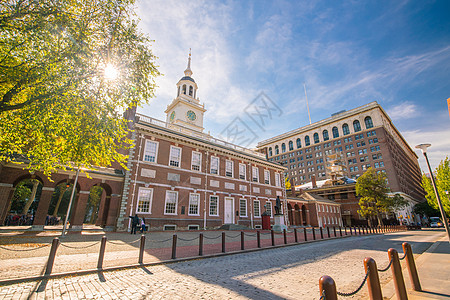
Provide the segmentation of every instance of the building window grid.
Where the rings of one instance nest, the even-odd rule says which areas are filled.
[[[212,216],[217,216],[219,215],[218,210],[218,200],[219,202],[218,196],[212,196],[211,194],[209,204],[209,215]]]
[[[240,206],[239,204],[239,215],[242,217],[247,217],[247,200],[245,199],[240,199],[239,202]]]
[[[158,149],[158,143],[156,142],[147,140],[146,142],[144,154],[144,161],[151,162],[156,162],[157,155]]]
[[[233,161],[229,160],[226,160],[225,169],[225,176],[229,177],[233,177]]]
[[[139,188],[138,201],[137,213],[151,213],[151,205],[153,193],[153,189],[149,188]]]
[[[177,213],[177,207],[178,193],[174,191],[166,191],[165,208],[165,214],[168,215],[176,215]]]
[[[270,171],[268,170],[264,170],[264,183],[268,185],[270,185]],[[295,168],[295,165],[294,166]]]
[[[254,217],[259,217],[261,216],[260,209],[260,201],[258,200],[254,200],[253,203],[253,207]]]
[[[270,215],[268,216],[272,217],[272,203],[269,201],[267,201],[265,205],[265,211]]]
[[[169,165],[172,166],[176,167],[180,167],[181,153],[181,148],[179,147],[171,146],[170,151]]]
[[[192,154],[191,169],[195,171],[201,171],[201,160],[202,154],[199,152],[193,151]]]
[[[210,173],[213,174],[218,174],[219,170],[219,157],[213,156],[211,156],[211,164]]]
[[[189,206],[188,215],[199,215],[199,214],[200,194],[192,193],[190,193]]]
[[[259,182],[259,171],[258,167],[253,166],[252,169],[252,181],[255,182]]]
[[[246,180],[246,165],[244,164],[239,164],[239,178],[242,180]]]

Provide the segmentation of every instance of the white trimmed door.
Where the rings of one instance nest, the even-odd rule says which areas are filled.
[[[234,222],[234,198],[226,197],[225,196],[224,205],[224,224],[233,224]]]

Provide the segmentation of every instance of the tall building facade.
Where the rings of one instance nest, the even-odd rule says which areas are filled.
[[[415,202],[421,201],[424,197],[424,192],[420,185],[421,181],[421,175],[417,156],[396,128],[387,114],[377,102],[370,103],[350,110],[337,113],[328,118],[273,137],[258,143],[258,149],[267,155],[267,159],[271,162],[278,162],[287,168],[287,174],[295,186],[303,185],[316,179],[321,180],[330,179],[333,172],[338,168],[341,175],[351,178],[356,179],[370,167],[386,174],[389,186],[392,192],[399,193],[408,200]]]

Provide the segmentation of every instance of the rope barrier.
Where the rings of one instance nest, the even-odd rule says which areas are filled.
[[[386,271],[391,267],[393,260],[391,259],[387,267],[383,269],[378,269],[379,272],[385,272]]]
[[[183,241],[193,241],[199,238],[200,237],[195,237],[191,239],[185,239],[178,237],[178,240]]]
[[[59,244],[62,246],[67,248],[76,249],[83,249],[88,248],[100,243],[100,241],[98,242],[94,242],[93,244],[86,246],[72,246],[66,245],[63,243]]]
[[[17,251],[24,252],[36,250],[49,246],[51,244],[45,244],[47,245],[38,246],[40,247],[35,247],[31,249],[12,249],[2,246],[0,246],[0,250],[1,249],[9,251]]]
[[[359,292],[362,288],[366,282],[369,274],[369,268],[366,273],[365,277],[362,282],[360,286],[354,291],[350,293],[344,293],[338,292],[336,293],[340,296],[347,297],[352,296]]]

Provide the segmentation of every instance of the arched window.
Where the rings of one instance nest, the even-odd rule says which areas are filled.
[[[182,90],[183,94],[186,94],[186,85],[183,85]]]
[[[289,144],[289,151],[292,151],[293,149],[293,142],[291,141],[290,140],[288,146]]]
[[[305,146],[309,146],[310,144],[310,140],[309,136],[305,136]]]
[[[286,152],[286,147],[285,143],[282,143],[281,147],[281,151],[282,153]]]
[[[299,138],[298,137],[296,141],[297,147],[297,148],[301,148],[301,139]]]
[[[361,131],[361,126],[359,121],[357,120],[356,119],[353,123],[355,133],[356,132]]]
[[[368,129],[373,127],[373,123],[371,117],[369,116],[367,116],[364,120],[366,128],[367,129]]]
[[[189,88],[189,96],[193,96],[193,88],[191,85]]]
[[[333,127],[332,130],[333,138],[338,138],[339,136],[338,128],[337,127]]]
[[[347,135],[350,134],[349,128],[348,124],[345,123],[342,127],[343,133],[343,135]]]
[[[315,145],[317,143],[319,143],[319,137],[318,133],[314,133],[313,137]]]
[[[325,130],[323,132],[323,140],[325,141],[329,140],[329,137],[328,132],[329,131]]]
[[[278,155],[279,153],[279,147],[277,144],[275,147],[275,155]]]
[[[268,152],[269,150],[269,157],[272,156],[272,149],[270,146]]]

